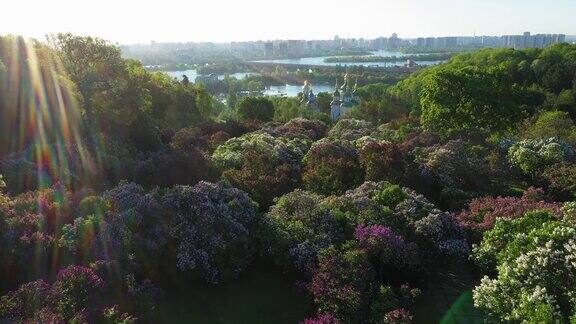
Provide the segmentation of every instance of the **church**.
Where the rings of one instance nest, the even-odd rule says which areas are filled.
[[[353,87],[346,72],[344,78],[344,83],[340,87],[337,79],[336,81],[335,90],[333,94],[333,98],[330,104],[330,116],[333,121],[339,120],[343,116],[349,112],[353,107],[359,103],[359,99],[356,92],[357,90],[357,80]],[[308,81],[305,81],[302,91],[302,103],[316,111],[320,111],[319,105],[311,85]]]
[[[353,107],[359,103],[359,99],[357,95],[357,80],[353,87],[346,72],[344,78],[344,82],[339,91],[338,79],[336,82],[335,90],[331,104],[331,112],[330,114],[333,121],[339,120],[343,116],[347,114]]]

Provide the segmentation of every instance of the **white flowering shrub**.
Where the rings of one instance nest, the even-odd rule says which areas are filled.
[[[542,171],[546,167],[558,163],[569,161],[574,157],[575,153],[573,148],[568,144],[553,138],[541,140],[526,140],[520,141],[512,145],[508,151],[508,158],[511,164],[517,167],[527,174],[534,174]]]
[[[534,212],[516,220],[498,219],[495,228],[486,233],[482,243],[474,248],[474,258],[486,264],[488,259],[496,264],[497,276],[492,279],[486,276],[474,290],[473,296],[475,306],[505,321],[521,321],[535,323],[567,322],[569,318],[574,316],[576,308],[576,227],[572,224],[556,219],[547,212]]]

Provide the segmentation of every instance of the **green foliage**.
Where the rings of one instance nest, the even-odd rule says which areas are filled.
[[[547,111],[539,115],[536,120],[529,125],[523,133],[523,137],[533,139],[545,139],[554,137],[571,144],[576,144],[576,127],[574,123],[567,112],[561,111]]]
[[[552,100],[552,106],[556,109],[561,111],[568,112],[572,118],[576,118],[576,91],[573,89],[565,89],[559,93],[557,97]]]
[[[457,55],[444,64],[427,68],[412,75],[387,91],[405,105],[409,106],[416,115],[422,113],[422,123],[427,127],[447,135],[455,132],[479,129],[500,133],[513,129],[522,117],[531,115],[536,107],[542,105],[546,97],[553,98],[549,105],[556,109],[574,113],[574,77],[576,69],[576,45],[556,44],[543,50],[537,49],[514,50],[510,49],[484,49],[476,52]]]
[[[311,108],[304,105],[296,98],[281,97],[270,98],[274,105],[274,121],[285,123],[291,120],[296,118],[300,118],[320,120],[326,123],[330,123],[330,117],[325,113],[317,112],[312,110]]]
[[[391,208],[395,208],[409,197],[407,193],[402,190],[402,188],[397,185],[392,185],[384,188],[383,190],[376,192],[373,198],[376,202],[380,204]]]
[[[306,156],[304,158],[305,168],[302,177],[306,188],[317,193],[328,195],[335,194],[341,194],[348,190],[361,184],[364,178],[364,172],[360,163],[358,151],[349,142],[343,141],[334,141],[322,140],[313,144]]]
[[[264,97],[244,97],[238,102],[237,107],[238,115],[241,119],[246,120],[271,121],[274,115],[274,106],[273,102],[268,99]]]
[[[406,104],[400,101],[397,96],[390,94],[390,85],[380,83],[378,84],[371,84],[361,87],[356,90],[356,94],[361,98],[360,104],[353,109],[350,113],[350,118],[362,119],[376,123],[383,123],[408,115],[409,110]]]
[[[516,95],[516,91],[508,75],[502,70],[483,70],[476,68],[470,68],[452,69],[446,68],[437,71],[427,77],[424,81],[421,95],[422,117],[422,123],[427,129],[437,131],[442,134],[447,135],[462,131],[467,132],[479,130],[485,130],[489,132],[504,132],[514,127],[527,113],[526,109],[521,105]]]

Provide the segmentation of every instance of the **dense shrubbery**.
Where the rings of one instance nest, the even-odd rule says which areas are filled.
[[[305,168],[302,176],[305,187],[310,190],[322,194],[340,194],[360,184],[364,178],[364,172],[361,166],[358,151],[350,142],[344,141],[338,141],[322,140],[314,143],[304,158]]]
[[[552,138],[542,140],[525,140],[515,143],[510,147],[508,155],[511,164],[517,167],[525,173],[529,175],[536,175],[546,168],[558,163],[570,161],[575,157],[574,149],[569,145]]]
[[[249,133],[241,137],[231,139],[217,148],[212,157],[214,163],[222,172],[222,178],[237,187],[251,194],[253,198],[265,208],[271,203],[273,199],[294,189],[300,183],[301,165],[302,158],[309,148],[309,140],[297,138],[292,139],[285,137],[275,137],[265,132]]]
[[[115,301],[109,297],[116,287],[109,286],[95,268],[79,266],[70,266],[59,271],[54,282],[50,284],[42,279],[24,284],[17,289],[0,298],[0,318],[16,322],[60,323],[73,322],[111,322],[134,323],[139,319],[126,311],[136,311],[140,314],[151,316],[156,304],[163,294],[162,290],[154,286],[148,281],[136,282],[133,275],[128,275],[126,283],[121,285],[121,293],[126,300],[117,302],[123,304],[121,308],[118,304],[108,304]],[[141,303],[146,299],[146,309],[141,308]],[[120,309],[124,310],[121,314]]]
[[[555,215],[561,216],[561,204],[543,201],[543,191],[538,189],[530,188],[520,197],[486,197],[474,199],[470,202],[468,209],[462,212],[458,217],[465,228],[471,232],[473,238],[481,238],[484,232],[493,228],[497,218],[512,219],[521,217],[529,211],[542,210],[546,210]]]
[[[342,140],[352,141],[357,140],[365,136],[371,136],[376,132],[376,128],[368,121],[353,119],[341,119],[333,126],[328,134],[329,137],[333,139]]]
[[[357,145],[359,149],[360,158],[360,162],[365,170],[365,178],[369,181],[390,181],[395,183],[399,183],[403,181],[404,173],[404,163],[401,153],[396,144],[386,141],[379,141],[372,138],[363,138],[357,141]]]
[[[474,285],[475,306],[502,321],[550,322],[574,320],[576,305],[576,222],[574,142],[576,46],[556,45],[544,50],[487,50],[455,56],[446,64],[423,69],[396,86],[369,86],[357,89],[362,103],[352,111],[355,119],[343,119],[332,125],[326,116],[301,105],[297,98],[245,98],[228,108],[213,100],[202,86],[177,81],[164,74],[147,72],[138,62],[121,59],[119,49],[99,39],[56,34],[47,45],[16,38],[0,38],[0,92],[10,94],[0,97],[0,170],[6,178],[0,177],[0,290],[8,292],[0,298],[0,322],[115,322],[153,321],[162,292],[147,277],[166,287],[191,283],[223,284],[238,277],[258,256],[263,262],[272,261],[299,276],[317,315],[304,323],[411,323],[412,304],[421,289],[433,289],[432,280],[442,281],[455,268],[473,277],[453,292],[461,293]],[[317,96],[324,113],[329,107],[329,97]],[[29,89],[46,95],[46,101],[28,95]],[[21,75],[42,75],[45,82],[37,82]],[[478,283],[475,271],[488,275]]]
[[[235,278],[244,269],[251,263],[255,252],[254,242],[251,237],[256,220],[256,206],[247,194],[237,189],[227,187],[223,184],[214,184],[202,182],[194,187],[178,186],[167,191],[162,198],[163,205],[172,215],[174,223],[172,234],[177,242],[177,266],[183,270],[197,270],[209,283],[217,283]]]
[[[361,186],[340,196],[323,197],[313,193],[297,190],[280,198],[265,217],[262,228],[265,250],[282,264],[291,263],[292,267],[312,276],[310,287],[320,314],[329,314],[344,322],[356,322],[377,321],[389,313],[410,317],[404,311],[394,309],[410,305],[409,298],[400,298],[388,282],[400,282],[412,279],[410,274],[419,273],[420,266],[438,257],[447,256],[462,260],[468,256],[469,250],[464,231],[454,217],[438,210],[424,198],[407,189],[386,183],[366,182]]]
[[[262,235],[265,239],[266,250],[282,263],[287,260],[301,271],[310,272],[315,266],[317,254],[320,250],[342,241],[344,236],[337,220],[331,210],[322,204],[323,197],[315,194],[298,189],[278,199],[275,205],[271,207],[270,211],[266,216]]]
[[[576,228],[573,223],[565,222],[546,212],[532,212],[519,219],[499,219],[492,230],[486,232],[481,244],[474,249],[474,257],[481,266],[496,267],[498,275],[493,279],[484,276],[481,283],[474,291],[475,305],[504,320],[511,321],[545,322],[566,321],[576,315],[576,302],[574,291],[576,284]]]

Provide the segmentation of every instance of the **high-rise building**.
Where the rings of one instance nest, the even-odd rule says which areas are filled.
[[[274,55],[274,43],[272,42],[265,42],[264,45],[264,52],[266,57],[269,57]]]
[[[398,49],[400,46],[400,39],[399,39],[397,34],[395,33],[394,32],[388,40],[388,48],[391,49]]]

